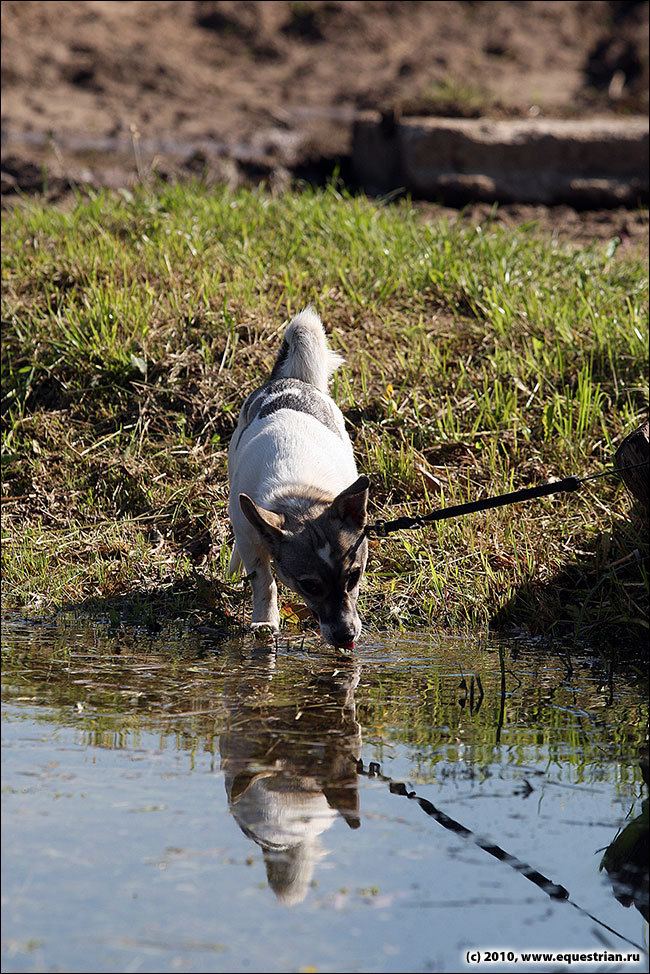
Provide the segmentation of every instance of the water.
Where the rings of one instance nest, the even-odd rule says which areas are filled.
[[[204,635],[149,636],[138,632],[112,634],[87,622],[68,620],[37,625],[9,617],[3,625],[3,971],[156,972],[399,972],[483,970],[645,970],[647,937],[647,793],[642,774],[647,709],[645,691],[630,675],[607,675],[588,658],[555,654],[538,646],[417,636],[368,640],[348,656],[299,639],[281,639],[275,649],[247,640],[221,644]],[[599,953],[604,960],[534,963],[521,958],[526,951]],[[607,958],[628,953],[641,956],[630,964]],[[641,875],[624,864],[643,862]]]

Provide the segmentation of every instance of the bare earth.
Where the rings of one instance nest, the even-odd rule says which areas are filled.
[[[366,107],[438,114],[575,117],[648,112],[648,2],[537,1],[533,2],[410,2],[406,0],[286,2],[135,0],[129,2],[5,0],[2,4],[2,187],[6,203],[17,190],[47,192],[53,199],[67,194],[72,184],[127,186],[155,171],[169,180],[193,173],[232,184],[263,178],[272,186],[285,186],[292,175],[321,179],[339,157],[345,170],[355,112]],[[533,218],[575,236],[641,238],[648,230],[644,214],[617,211],[577,216],[566,208],[528,208],[521,218]],[[518,208],[506,208],[503,219],[518,219]]]

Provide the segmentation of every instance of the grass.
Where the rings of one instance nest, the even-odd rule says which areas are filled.
[[[409,114],[428,114],[442,116],[475,118],[488,113],[491,109],[499,106],[494,95],[484,88],[476,86],[471,83],[449,76],[432,83],[404,105],[404,110]]]
[[[227,513],[226,450],[243,397],[267,376],[288,317],[312,301],[349,364],[336,375],[332,392],[344,411],[361,469],[372,478],[372,518],[414,513],[573,474],[590,474],[608,465],[622,436],[647,416],[647,267],[644,253],[604,243],[576,250],[537,232],[534,225],[504,230],[489,219],[477,226],[423,215],[407,201],[387,206],[329,188],[273,195],[261,190],[206,190],[197,184],[94,196],[67,210],[25,200],[3,219],[3,592],[5,603],[35,609],[89,609],[156,627],[173,618],[230,631],[248,618],[249,598],[241,583],[225,578],[230,541]],[[485,513],[374,541],[361,612],[376,628],[432,625],[458,631],[495,626],[633,645],[647,636],[647,532],[623,487],[606,477],[575,494]],[[286,592],[285,614],[293,620],[296,606]]]

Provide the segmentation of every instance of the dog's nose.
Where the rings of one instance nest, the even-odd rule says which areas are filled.
[[[319,618],[321,633],[324,640],[335,646],[349,649],[353,648],[354,641],[359,637],[361,630],[361,623],[356,614],[348,613],[320,613]]]
[[[356,631],[354,627],[350,626],[339,626],[330,631],[329,637],[334,645],[338,647],[349,648],[353,648],[354,640],[356,636]]]

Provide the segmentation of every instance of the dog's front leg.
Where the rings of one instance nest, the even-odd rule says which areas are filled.
[[[269,556],[264,552],[256,554],[251,560],[242,557],[251,586],[253,595],[253,613],[251,623],[251,628],[267,626],[279,631],[280,623],[280,616],[277,601],[277,586],[271,571],[271,562]]]
[[[253,614],[251,622],[251,628],[267,625],[278,631],[281,624],[277,601],[277,586],[270,569],[270,561],[265,564],[260,562],[253,575],[250,579],[253,592]]]

